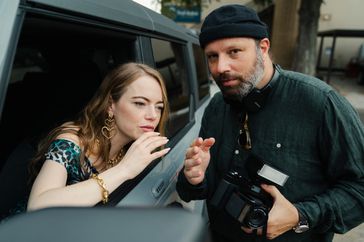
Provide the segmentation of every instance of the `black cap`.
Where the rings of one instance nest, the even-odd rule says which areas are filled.
[[[216,9],[209,14],[205,19],[203,24],[201,28],[201,32],[199,36],[200,45],[203,49],[209,43],[215,40],[224,38],[239,37],[250,37],[256,39],[262,39],[268,37],[268,33],[266,24],[260,20],[255,10],[252,9],[243,5],[231,4],[233,5],[226,5]]]

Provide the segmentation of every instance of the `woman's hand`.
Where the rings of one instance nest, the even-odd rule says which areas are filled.
[[[118,166],[122,167],[123,170],[126,171],[126,175],[129,180],[135,177],[139,174],[154,160],[161,157],[169,152],[170,148],[166,148],[158,151],[154,151],[159,147],[165,145],[168,141],[167,137],[160,136],[160,134],[156,132],[146,132],[137,139],[130,147]]]

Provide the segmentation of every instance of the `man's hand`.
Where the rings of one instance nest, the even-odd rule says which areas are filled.
[[[196,185],[202,182],[205,176],[205,172],[208,166],[210,159],[210,149],[215,142],[215,138],[209,138],[204,140],[200,137],[195,140],[187,150],[185,159],[184,164],[184,173],[186,178],[191,185]]]
[[[299,219],[298,212],[295,206],[284,197],[275,186],[262,184],[261,187],[273,197],[274,203],[270,211],[268,216],[267,229],[267,239],[273,239],[290,230],[297,224]],[[252,233],[252,229],[244,227],[241,228],[247,233]],[[258,234],[262,235],[262,229],[258,229]]]

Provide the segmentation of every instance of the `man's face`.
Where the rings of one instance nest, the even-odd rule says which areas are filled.
[[[251,38],[242,38],[227,38],[214,41],[208,44],[205,48],[205,53],[207,57],[210,71],[214,79],[221,90],[225,98],[235,101],[239,101],[249,93],[262,79],[264,75],[264,68],[262,52],[259,47],[257,47],[255,40]]]

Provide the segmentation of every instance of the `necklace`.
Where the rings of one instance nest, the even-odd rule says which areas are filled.
[[[120,162],[124,155],[124,153],[123,149],[120,149],[120,150],[115,158],[111,159],[108,160],[107,164],[108,168],[114,167],[114,166]]]
[[[250,150],[252,147],[250,135],[248,124],[248,113],[245,114],[245,119],[242,125],[242,129],[240,129],[240,135],[239,133],[238,143],[246,150]]]

